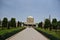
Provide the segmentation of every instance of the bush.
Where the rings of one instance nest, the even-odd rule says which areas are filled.
[[[39,28],[36,28],[36,30],[42,34],[47,37],[51,40],[60,40],[60,36],[59,35],[57,36],[58,35],[54,32],[43,29]]]
[[[24,27],[16,27],[18,28],[14,28],[2,30],[0,32],[0,39],[3,40],[4,40],[9,37],[23,30],[24,29],[26,28]]]

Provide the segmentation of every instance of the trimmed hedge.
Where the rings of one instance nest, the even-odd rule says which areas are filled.
[[[5,34],[0,34],[0,40],[5,40],[7,38],[23,30],[23,29],[25,29],[25,27],[19,28],[19,27],[18,28],[15,28],[15,30],[13,30],[11,32],[7,32]],[[13,28],[14,29],[14,28]],[[10,30],[9,31],[10,31]]]
[[[36,30],[45,36],[51,40],[60,40],[60,38],[58,38],[48,33],[38,29],[39,28],[35,28]]]

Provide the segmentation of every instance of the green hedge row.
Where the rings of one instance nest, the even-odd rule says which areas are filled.
[[[20,27],[22,28],[18,27],[18,28],[13,28],[9,30],[8,28],[6,32],[4,31],[0,33],[0,40],[4,40],[9,37],[23,30],[24,29],[26,28],[24,27]],[[7,33],[7,31],[8,31],[8,32]]]
[[[37,28],[35,28],[36,30],[45,36],[51,40],[60,40],[60,38],[58,38],[48,33],[41,30]]]

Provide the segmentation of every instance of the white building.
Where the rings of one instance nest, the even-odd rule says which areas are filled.
[[[36,25],[34,22],[34,18],[32,16],[28,16],[26,22],[25,21],[24,26],[35,27]]]

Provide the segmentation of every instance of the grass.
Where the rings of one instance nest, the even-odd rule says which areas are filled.
[[[36,30],[40,32],[51,40],[60,40],[60,30],[56,32],[55,31],[51,31],[48,29],[36,28]]]
[[[24,27],[15,27],[17,28],[6,29],[6,28],[2,30],[1,28],[0,31],[0,39],[3,40],[4,40],[9,37],[15,34],[24,29],[26,28]]]

